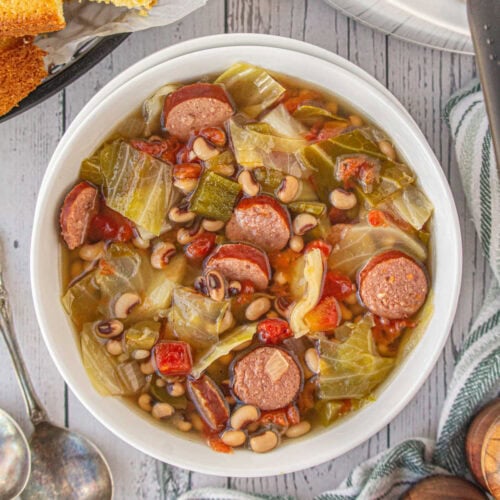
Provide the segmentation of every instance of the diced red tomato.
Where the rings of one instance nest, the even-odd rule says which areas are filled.
[[[191,372],[192,366],[191,346],[187,343],[182,341],[162,341],[155,345],[153,349],[153,353],[157,369],[163,376],[187,375]]]
[[[355,156],[342,159],[339,163],[337,173],[338,178],[343,182],[346,189],[351,188],[355,185],[353,181],[357,180],[361,181],[364,185],[370,185],[376,182],[378,173],[377,165],[374,160],[364,156]]]
[[[255,293],[255,286],[251,280],[241,280],[241,290],[237,297],[236,302],[240,305],[247,304],[251,302],[253,298],[253,294]]]
[[[309,141],[313,141],[317,140],[319,134],[322,128],[323,124],[323,120],[318,120],[318,121],[314,123],[311,127],[309,131],[305,136],[305,139]]]
[[[257,332],[261,340],[267,344],[271,344],[275,345],[280,343],[287,338],[291,337],[292,333],[288,323],[286,320],[277,318],[269,318],[259,322],[257,328]]]
[[[323,287],[322,298],[332,296],[341,301],[345,299],[355,291],[354,285],[348,277],[338,272],[329,270],[326,274]]]
[[[378,227],[388,226],[388,222],[385,214],[382,210],[374,209],[373,209],[368,212],[367,218],[368,222],[371,226]]]
[[[283,103],[289,113],[292,114],[303,104],[307,101],[310,101],[322,97],[316,92],[311,90],[305,89],[301,89],[298,93],[291,91],[289,92],[290,97],[283,101]]]
[[[343,121],[330,121],[325,123],[323,127],[317,135],[317,140],[324,140],[336,137],[342,133],[348,125],[348,123]]]
[[[333,330],[338,326],[340,318],[340,309],[337,300],[331,295],[320,300],[316,307],[307,313],[303,318],[309,327],[311,332],[328,332]]]
[[[295,425],[299,423],[301,419],[300,417],[300,413],[298,409],[295,405],[291,405],[287,407],[287,417],[290,424],[291,425]]]
[[[316,248],[320,250],[326,259],[327,258],[328,258],[332,250],[332,246],[326,242],[322,240],[313,240],[307,244],[305,248],[305,252],[309,252],[308,251]]]
[[[181,147],[181,145],[175,137],[169,137],[167,138],[159,138],[156,140],[141,140],[135,139],[130,141],[130,143],[135,149],[149,154],[164,161],[167,161],[171,163],[175,163],[177,154]]]
[[[226,135],[223,129],[216,127],[205,127],[199,131],[199,135],[203,137],[211,143],[216,146],[223,147],[226,143]]]
[[[133,235],[133,223],[128,219],[117,212],[111,209],[102,203],[101,206],[100,212],[94,216],[90,224],[88,234],[89,239],[93,242],[102,241],[126,242],[132,239]]]
[[[262,412],[259,421],[259,423],[263,426],[271,424],[276,425],[282,427],[288,427],[289,423],[287,416],[287,413],[285,408],[281,409]]]
[[[207,444],[209,445],[211,449],[215,451],[220,453],[224,453],[228,454],[233,452],[233,448],[223,442],[221,438],[215,433],[212,432],[206,435]]]
[[[295,252],[289,248],[276,253],[269,255],[270,265],[277,271],[281,271],[287,273],[296,260],[301,256],[301,253]]]
[[[185,249],[185,253],[188,258],[194,260],[201,260],[205,258],[212,250],[215,246],[216,237],[215,233],[205,232],[196,237],[194,241],[188,244]]]

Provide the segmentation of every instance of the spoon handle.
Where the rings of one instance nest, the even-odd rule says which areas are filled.
[[[35,426],[46,420],[46,413],[35,392],[32,385],[24,363],[21,354],[14,332],[11,317],[11,313],[7,291],[5,287],[2,273],[1,262],[0,265],[0,328],[11,357],[27,408],[30,420]]]

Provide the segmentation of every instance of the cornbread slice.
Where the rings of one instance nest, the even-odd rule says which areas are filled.
[[[45,52],[33,44],[33,39],[29,37],[20,38],[0,37],[0,116],[5,114],[9,111],[20,101],[36,88],[47,75],[47,72],[43,62]]]
[[[101,3],[112,4],[119,7],[126,7],[130,9],[134,8],[139,9],[150,9],[153,5],[157,3],[157,0],[90,0],[92,1]]]
[[[66,25],[63,13],[63,0],[0,0],[0,36],[19,37],[61,30]]]

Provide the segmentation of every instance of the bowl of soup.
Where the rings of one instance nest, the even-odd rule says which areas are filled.
[[[69,136],[64,137],[47,170],[38,202],[32,244],[32,276],[36,309],[49,351],[72,390],[97,418],[123,440],[165,462],[206,473],[239,476],[269,475],[297,470],[334,458],[371,436],[399,412],[425,380],[445,343],[454,313],[460,281],[461,246],[456,211],[442,170],[415,124],[390,95],[348,69],[311,56],[280,48],[244,46],[206,49],[163,62],[130,79],[80,114]]]

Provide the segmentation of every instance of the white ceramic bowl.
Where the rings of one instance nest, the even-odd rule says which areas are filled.
[[[72,390],[93,415],[119,437],[138,449],[162,461],[199,472],[227,476],[264,476],[290,472],[313,466],[338,456],[366,440],[393,419],[412,398],[426,379],[440,354],[450,330],[457,302],[461,275],[461,244],[458,220],[453,200],[440,166],[417,126],[392,95],[377,82],[347,61],[334,57],[329,61],[307,54],[308,45],[290,41],[294,51],[276,47],[286,45],[282,38],[276,45],[263,36],[254,46],[255,35],[243,35],[246,44],[224,46],[219,35],[215,47],[184,54],[162,61],[161,52],[149,58],[154,64],[140,63],[102,89],[78,115],[56,149],[43,180],[36,209],[31,250],[31,275],[35,308],[45,341],[56,365]],[[208,73],[220,72],[236,61],[250,62],[314,83],[339,95],[389,134],[415,172],[435,208],[433,228],[434,247],[432,257],[435,312],[422,339],[414,350],[386,381],[377,401],[328,429],[319,428],[302,439],[287,441],[271,453],[259,455],[243,449],[229,455],[213,453],[201,440],[156,425],[118,399],[101,397],[94,390],[84,370],[72,326],[61,305],[60,252],[58,234],[58,212],[65,194],[76,181],[81,160],[90,154],[113,128],[157,88],[170,81],[190,81]],[[201,47],[209,47],[212,40],[208,37]],[[262,46],[263,40],[268,40],[271,46]]]

